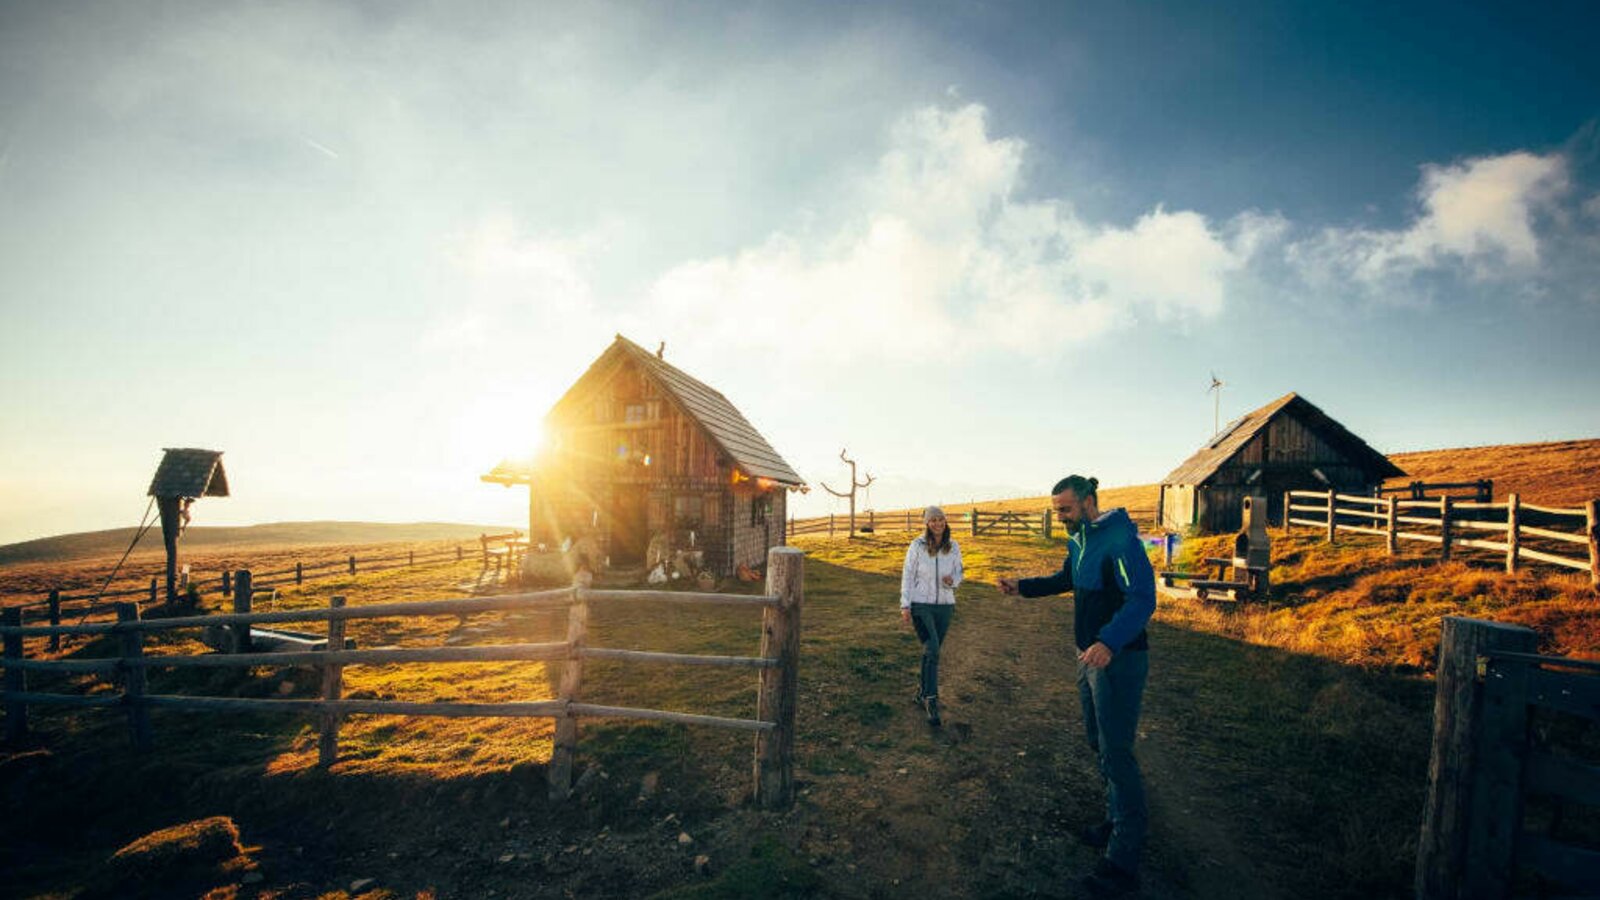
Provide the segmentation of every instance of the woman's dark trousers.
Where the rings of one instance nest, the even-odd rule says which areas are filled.
[[[920,689],[924,698],[938,697],[938,674],[941,648],[950,623],[954,608],[954,604],[932,604],[912,603],[910,607],[912,622],[919,640],[923,646],[921,665]]]

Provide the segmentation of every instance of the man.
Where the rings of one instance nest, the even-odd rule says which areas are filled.
[[[1068,553],[1060,572],[1044,577],[998,580],[1003,594],[1037,597],[1074,591],[1074,630],[1077,653],[1077,680],[1088,744],[1097,754],[1107,794],[1107,821],[1082,833],[1083,841],[1105,851],[1093,873],[1084,879],[1084,887],[1094,896],[1117,896],[1137,889],[1139,858],[1147,830],[1147,811],[1141,775],[1133,750],[1148,665],[1146,625],[1155,608],[1154,574],[1133,522],[1122,507],[1100,513],[1096,479],[1073,475],[1059,481],[1052,490],[1055,513],[1068,530]]]

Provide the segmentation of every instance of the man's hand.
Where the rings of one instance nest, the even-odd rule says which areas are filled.
[[[1078,660],[1088,667],[1097,669],[1106,667],[1114,656],[1108,646],[1102,642],[1097,641],[1089,648],[1078,654]]]
[[[908,625],[911,623],[910,609],[903,606],[900,610],[902,623]]]
[[[1018,578],[998,578],[997,585],[1002,594],[1010,596],[1014,596],[1018,594]]]

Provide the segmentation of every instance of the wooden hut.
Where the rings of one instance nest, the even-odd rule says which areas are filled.
[[[768,549],[783,544],[787,490],[803,488],[805,483],[723,394],[666,362],[661,352],[653,354],[619,335],[544,417],[546,448],[541,458],[528,463],[503,462],[481,478],[492,483],[530,485],[529,542],[555,548],[567,541],[593,540],[602,558],[596,562],[623,569],[643,566],[652,543],[701,554],[706,569],[726,577],[742,564],[755,569],[764,565]]]
[[[165,577],[166,601],[170,604],[178,600],[177,567],[177,543],[190,518],[190,507],[195,499],[202,497],[229,497],[228,483],[221,459],[222,452],[195,448],[165,448],[163,457],[148,489],[148,495],[154,498],[159,511],[166,557]]]
[[[1241,499],[1248,494],[1265,494],[1270,520],[1281,523],[1283,492],[1293,490],[1337,490],[1343,493],[1369,493],[1386,479],[1406,474],[1384,456],[1304,398],[1292,392],[1226,425],[1215,437],[1162,480],[1157,518],[1163,528],[1180,532],[1193,528],[1203,533],[1233,532],[1241,527]]]

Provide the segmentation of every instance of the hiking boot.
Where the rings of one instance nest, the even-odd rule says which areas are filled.
[[[1079,842],[1092,848],[1102,850],[1108,846],[1113,829],[1113,824],[1107,820],[1098,824],[1080,829],[1077,833],[1077,838]]]
[[[936,697],[928,697],[924,700],[928,718],[928,722],[931,726],[938,727],[942,724],[940,716],[939,703]]]
[[[1092,873],[1082,880],[1082,886],[1088,896],[1096,898],[1109,898],[1125,896],[1139,890],[1139,879],[1136,873],[1124,869],[1105,858],[1101,858]]]

